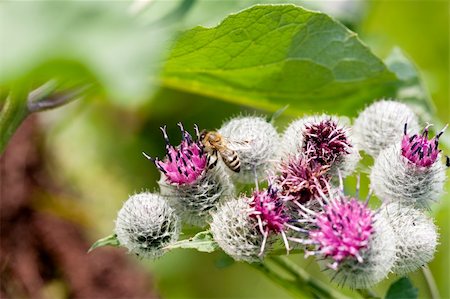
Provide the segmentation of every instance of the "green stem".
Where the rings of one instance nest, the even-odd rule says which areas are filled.
[[[319,298],[327,298],[346,299],[350,298],[345,295],[324,283],[316,279],[299,266],[295,264],[290,261],[285,257],[273,257],[269,259],[282,268],[295,277],[298,283],[302,285],[308,289]]]
[[[295,298],[310,298],[312,294],[305,289],[300,288],[300,285],[295,281],[289,280],[281,277],[276,273],[269,268],[265,264],[259,263],[253,263],[248,265],[252,266],[255,269],[259,271],[272,281],[282,287],[287,291]]]
[[[286,249],[284,248],[277,248],[279,249],[270,250],[272,251],[268,252],[267,256],[271,257],[274,256],[286,255]],[[289,251],[289,255],[292,255],[304,253],[304,250],[302,249],[293,249]]]
[[[359,290],[355,290],[361,295],[361,297],[368,299],[380,298],[378,295],[371,290],[369,289],[357,289]]]
[[[428,267],[429,266],[426,266],[422,268],[422,272],[424,276],[428,286],[430,293],[432,299],[437,299],[441,298],[435,281],[432,273]]]
[[[20,125],[29,114],[28,108],[27,106],[28,90],[22,86],[17,86],[12,88],[10,93],[6,100],[2,109],[0,112],[0,155],[4,151],[8,142],[14,133]]]

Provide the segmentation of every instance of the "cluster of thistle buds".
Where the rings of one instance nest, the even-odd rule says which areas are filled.
[[[446,171],[439,148],[439,140],[445,128],[430,139],[429,124],[420,132],[417,116],[407,105],[393,101],[382,100],[374,103],[361,112],[352,125],[348,118],[324,114],[304,117],[294,121],[280,134],[272,123],[260,116],[241,116],[231,119],[216,131],[201,131],[195,126],[195,139],[180,123],[181,141],[177,146],[171,144],[165,126],[162,131],[166,146],[166,156],[161,159],[144,154],[160,170],[159,192],[132,195],[119,212],[115,230],[118,241],[132,253],[144,257],[154,258],[162,256],[178,238],[183,224],[209,229],[217,245],[236,261],[263,262],[266,255],[283,243],[287,254],[293,250],[305,252],[305,256],[313,256],[335,283],[357,289],[370,287],[386,278],[391,273],[402,275],[415,271],[432,260],[438,243],[438,233],[433,221],[427,214],[431,203],[438,200],[443,191]],[[373,157],[375,161],[370,174],[370,188],[379,200],[377,209],[370,208],[371,191],[365,200],[359,200],[359,175],[356,195],[345,194],[343,180],[354,173],[361,157],[361,150]],[[250,194],[238,193],[237,187],[248,183],[254,188]]]

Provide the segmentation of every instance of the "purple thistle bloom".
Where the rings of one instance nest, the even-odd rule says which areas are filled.
[[[328,189],[326,187],[331,178],[326,173],[330,166],[324,166],[318,163],[312,158],[307,157],[303,155],[296,155],[295,157],[291,157],[286,161],[282,161],[280,175],[275,178],[275,181],[281,190],[280,192],[284,199],[288,201],[295,201],[302,204],[309,202],[311,200],[320,196],[319,190],[326,194]]]
[[[428,129],[430,125],[426,126],[423,131],[422,135],[416,134],[409,136],[407,132],[407,125],[405,122],[404,131],[404,135],[401,146],[403,156],[416,166],[427,167],[431,166],[437,159],[440,152],[438,148],[439,142],[439,138],[443,133],[447,127],[446,125],[433,139],[428,139]]]
[[[181,123],[178,123],[182,134],[182,140],[179,146],[175,147],[170,144],[166,130],[166,126],[161,128],[166,144],[166,156],[162,162],[157,158],[155,159],[143,153],[147,158],[153,161],[156,166],[166,177],[166,179],[169,184],[183,185],[189,185],[197,181],[198,178],[203,174],[207,167],[207,156],[199,140],[194,141],[189,133],[185,131]],[[198,137],[198,129],[195,125],[195,129]]]
[[[352,147],[347,136],[347,131],[343,128],[338,126],[337,122],[330,118],[317,123],[306,123],[303,133],[304,139],[303,151],[311,157],[321,164],[330,166],[337,161],[344,155],[350,153],[349,148]]]
[[[373,226],[373,212],[363,203],[354,198],[348,198],[341,194],[336,198],[332,199],[324,208],[323,212],[319,213],[315,219],[316,229],[309,232],[309,237],[313,243],[318,245],[318,252],[326,257],[330,257],[335,261],[332,266],[335,270],[340,262],[347,258],[356,258],[360,263],[364,262],[360,251],[368,247],[370,238],[374,231]]]
[[[270,182],[268,189],[263,191],[255,191],[249,201],[250,210],[249,215],[257,219],[259,228],[261,233],[264,237],[263,243],[261,249],[260,255],[262,255],[269,233],[281,234],[283,238],[286,248],[289,252],[289,247],[286,236],[284,232],[284,226],[289,221],[288,217],[285,213],[284,206],[284,201],[279,196],[278,191]]]

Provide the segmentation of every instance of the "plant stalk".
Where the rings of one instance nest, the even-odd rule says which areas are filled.
[[[295,298],[311,298],[312,294],[306,289],[301,288],[299,284],[295,281],[290,280],[280,277],[277,273],[273,271],[264,264],[262,263],[251,263],[250,266],[259,271],[273,282],[284,288],[287,291]]]
[[[350,298],[335,289],[320,281],[316,279],[299,266],[293,263],[285,257],[272,257],[269,259],[282,268],[295,277],[299,284],[300,284],[307,288],[308,290],[319,298],[327,298],[346,299]]]
[[[434,278],[433,275],[428,266],[426,266],[422,268],[422,272],[424,276],[428,286],[430,292],[431,298],[432,299],[437,299],[441,298]]]

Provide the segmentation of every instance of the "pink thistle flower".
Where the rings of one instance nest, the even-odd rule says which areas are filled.
[[[166,131],[166,126],[160,128],[166,143],[166,156],[163,161],[162,161],[157,158],[153,158],[144,153],[144,156],[153,162],[160,171],[164,173],[166,179],[169,184],[182,185],[190,185],[197,181],[200,176],[207,170],[207,156],[199,140],[194,141],[189,133],[185,131],[181,123],[178,123],[182,134],[182,140],[179,146],[175,147],[171,145]],[[197,126],[194,126],[198,137],[199,135]]]
[[[255,191],[249,201],[250,210],[249,211],[249,216],[257,219],[258,223],[259,229],[264,238],[262,243],[260,255],[263,254],[267,239],[270,233],[281,234],[287,250],[289,252],[289,247],[285,233],[284,228],[289,219],[285,212],[284,205],[284,201],[279,196],[278,190],[273,185],[269,183],[269,186],[267,190],[259,191]]]
[[[442,152],[438,148],[439,142],[439,138],[444,132],[447,127],[446,125],[433,139],[428,139],[429,129],[430,125],[427,125],[424,129],[422,135],[416,134],[409,136],[407,132],[407,125],[405,122],[404,131],[404,136],[401,145],[401,149],[402,155],[406,158],[412,163],[417,166],[425,167],[429,167],[434,164],[437,159],[440,152]]]
[[[330,180],[330,176],[327,173],[329,166],[324,166],[318,163],[313,159],[301,154],[291,157],[286,161],[282,161],[280,175],[275,178],[275,181],[279,187],[282,197],[287,201],[294,201],[302,204],[306,203],[315,198],[320,197],[319,189],[324,193],[328,193],[326,187]]]
[[[309,156],[315,159],[319,164],[331,166],[335,162],[339,161],[342,156],[350,153],[349,149],[352,145],[348,139],[348,132],[342,127],[338,126],[337,122],[329,118],[317,123],[306,123],[303,133],[304,140],[303,149]]]
[[[368,247],[370,238],[374,231],[373,224],[373,212],[363,203],[354,198],[347,198],[341,194],[327,205],[324,206],[324,210],[318,214],[315,220],[316,229],[309,232],[309,237],[313,243],[318,246],[317,252],[324,256],[332,258],[334,262],[331,266],[336,269],[340,262],[348,258],[355,258],[359,263],[363,263],[361,252]]]

